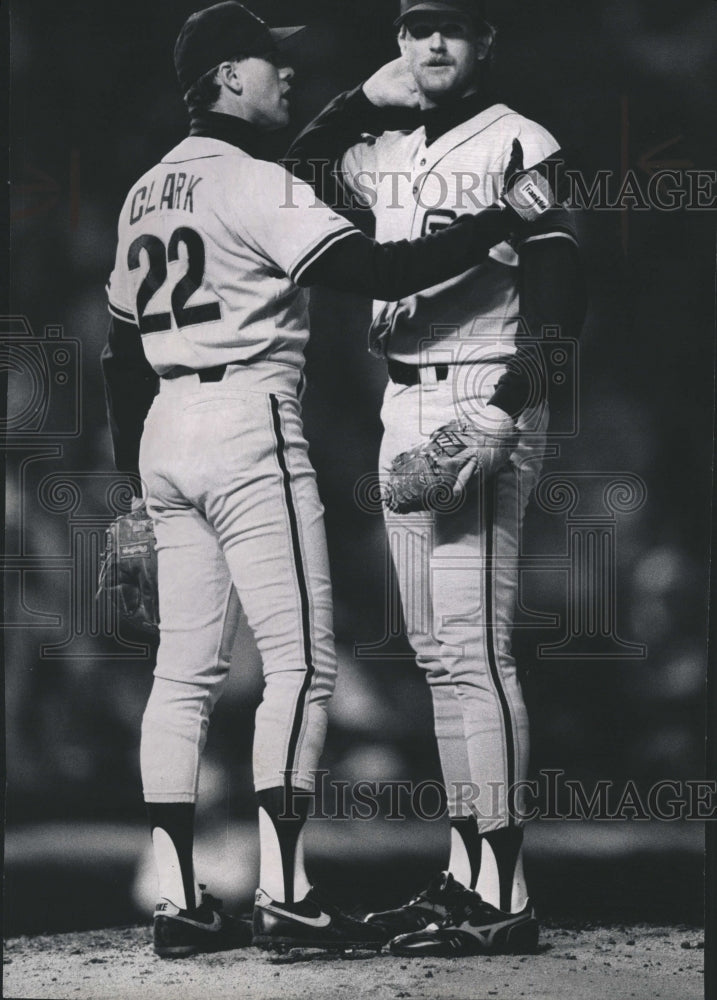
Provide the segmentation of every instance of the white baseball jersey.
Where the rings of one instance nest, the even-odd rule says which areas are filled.
[[[451,223],[463,214],[479,212],[498,200],[517,140],[522,148],[523,166],[528,169],[558,151],[560,145],[543,127],[498,103],[463,122],[427,145],[424,126],[411,133],[390,132],[358,144],[347,151],[340,166],[346,184],[376,215],[376,238],[381,242],[421,237]],[[501,359],[514,353],[518,318],[517,254],[507,242],[493,248],[487,261],[457,277],[392,304],[375,303],[372,347],[380,353],[409,364],[457,363],[469,353],[471,361]],[[570,238],[562,229],[558,235]]]
[[[301,367],[304,363],[303,351],[308,337],[308,292],[295,285],[309,265],[333,243],[356,231],[348,222],[320,203],[309,186],[294,179],[280,165],[255,159],[237,147],[217,139],[190,135],[133,186],[121,211],[116,262],[107,290],[112,314],[139,327],[147,360],[161,376],[177,366],[196,370],[226,363],[265,360]]]
[[[525,505],[540,468],[547,407],[523,413],[516,424],[521,437],[511,460],[486,486],[470,493],[463,507],[453,514],[386,515],[388,538],[399,584],[407,636],[427,677],[432,696],[437,740],[451,816],[469,813],[455,796],[468,783],[481,794],[477,827],[483,833],[510,825],[508,789],[526,776],[528,761],[528,722],[510,642],[518,582],[519,533]],[[511,356],[515,354],[519,320],[518,255],[508,243],[500,243],[484,262],[455,278],[394,303],[375,303],[371,343],[376,352],[410,365],[454,365],[446,379],[407,386],[388,381],[381,415],[384,429],[379,466],[388,470],[396,456],[425,441],[431,432],[455,419],[470,419],[490,400]],[[428,143],[424,126],[411,133],[389,132],[351,147],[340,162],[346,184],[376,215],[376,238],[381,241],[415,238],[447,225],[463,214],[480,212],[499,200],[508,168],[531,167],[557,152],[560,145],[546,130],[499,103],[484,110]],[[492,789],[497,791],[497,801],[487,809]]]
[[[320,499],[303,432],[297,388],[308,331],[307,293],[294,283],[327,248],[356,230],[317,200],[313,190],[275,164],[257,159],[223,139],[189,136],[132,187],[121,212],[116,263],[108,292],[113,315],[138,326],[147,359],[162,379],[143,426],[139,462],[144,494],[156,533],[161,623],[154,686],[144,715],[140,756],[145,800],[151,803],[194,803],[197,798],[200,762],[211,712],[225,684],[241,604],[261,653],[265,685],[255,722],[254,780],[257,791],[284,787],[288,774],[294,786],[311,790],[326,730],[326,703],[332,691],[336,671],[328,558]],[[204,379],[205,369],[225,367],[221,377]]]

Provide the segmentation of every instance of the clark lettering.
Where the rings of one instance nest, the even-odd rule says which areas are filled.
[[[157,182],[153,181],[149,187],[143,186],[137,189],[132,198],[130,220],[130,225],[135,224],[146,215],[157,210],[178,210],[194,212],[194,191],[203,178],[192,175],[188,178],[184,172],[178,173],[169,173],[166,177],[160,191]]]

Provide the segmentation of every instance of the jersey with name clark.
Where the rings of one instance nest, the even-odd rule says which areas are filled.
[[[411,133],[389,132],[349,148],[340,165],[346,186],[373,210],[376,220],[376,237],[380,242],[421,237],[468,213],[478,213],[498,200],[518,139],[526,169],[559,151],[559,143],[543,127],[498,103],[447,132],[427,146],[424,127]],[[506,241],[492,249],[487,260],[461,275],[395,303],[374,303],[373,350],[404,362],[414,364],[472,360],[503,358],[515,353],[519,311],[517,275],[518,255]],[[560,236],[569,236],[561,226]]]
[[[354,231],[348,222],[318,201],[310,186],[300,183],[277,164],[258,160],[223,140],[189,136],[134,185],[125,202],[119,219],[117,256],[108,287],[109,306],[112,314],[139,327],[147,360],[161,376],[177,366],[198,369],[228,363],[263,359],[303,368],[303,352],[308,336],[308,292],[295,284],[309,265],[333,243]]]

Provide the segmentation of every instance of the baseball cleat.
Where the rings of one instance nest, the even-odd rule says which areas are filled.
[[[207,893],[203,893],[201,904],[192,911],[181,909],[166,899],[160,900],[155,909],[153,920],[153,940],[155,953],[161,958],[182,958],[196,953],[213,952],[251,946],[251,925],[249,921],[238,920],[221,911],[222,902]]]
[[[432,924],[420,931],[399,935],[390,942],[389,949],[392,955],[404,957],[455,957],[479,955],[512,954],[524,954],[536,952],[538,942],[539,928],[532,904],[528,903],[524,909],[514,914],[504,912],[487,903],[476,893],[464,889],[461,899],[452,905],[449,913],[439,922]]]
[[[342,951],[352,949],[380,950],[387,938],[380,929],[350,917],[322,898],[312,888],[303,900],[296,903],[275,902],[261,889],[257,889],[253,920],[253,945],[265,950],[283,952],[295,948],[312,948]]]
[[[383,931],[387,941],[398,935],[420,930],[445,918],[449,913],[451,904],[457,901],[467,890],[446,871],[432,879],[427,888],[411,899],[407,904],[392,910],[370,913],[364,918],[366,922]]]

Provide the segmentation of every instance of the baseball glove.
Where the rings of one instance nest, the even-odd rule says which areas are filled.
[[[513,421],[499,410],[500,415],[498,425],[489,429],[482,428],[467,420],[450,422],[434,431],[427,442],[397,456],[392,463],[382,490],[382,502],[392,513],[405,514],[428,510],[445,513],[458,509],[462,504],[464,491],[469,481],[479,470],[486,480],[508,462],[517,440]]]
[[[98,583],[98,597],[103,596],[115,610],[120,620],[153,637],[157,637],[159,622],[156,543],[152,523],[144,506],[117,517],[106,531],[105,543]]]

